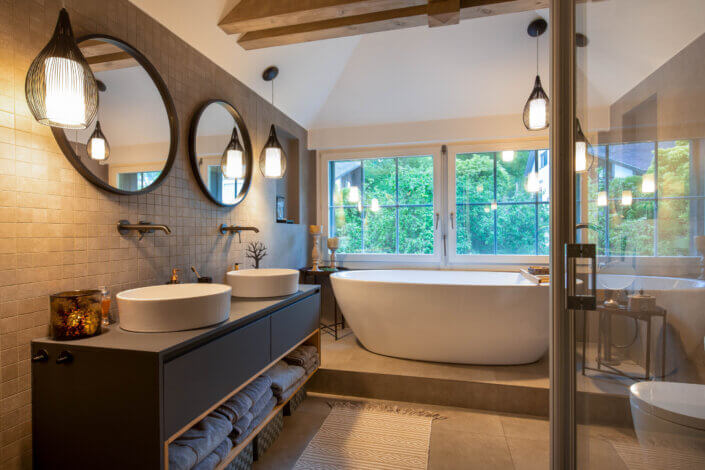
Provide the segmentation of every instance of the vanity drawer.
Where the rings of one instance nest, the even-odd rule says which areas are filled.
[[[270,361],[270,317],[266,317],[251,324],[236,330],[195,349],[164,364],[163,374],[164,418],[164,437],[168,438],[266,366]]]
[[[299,301],[271,315],[271,358],[274,360],[286,352],[299,342],[305,338],[319,327],[320,315],[320,294],[317,293]]]

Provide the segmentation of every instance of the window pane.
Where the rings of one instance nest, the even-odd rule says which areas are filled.
[[[537,194],[539,202],[550,202],[550,151],[547,149],[537,150],[537,153],[539,162],[538,177],[538,184],[539,190]]]
[[[399,253],[404,254],[432,254],[434,246],[433,219],[433,207],[400,207],[399,212]]]
[[[340,245],[339,252],[344,253],[358,253],[362,251],[362,226],[361,215],[357,208],[336,208],[331,210],[333,223],[331,223],[331,236],[336,236],[340,238]]]
[[[377,211],[365,210],[364,233],[364,253],[386,253],[390,254],[396,252],[396,209],[383,207]]]
[[[494,215],[490,208],[490,205],[476,205],[472,206],[462,205],[457,205],[457,235],[456,252],[459,254],[494,254]]]
[[[539,214],[538,247],[538,255],[550,255],[550,204],[541,204],[538,206]]]
[[[634,255],[641,256],[654,256],[654,209],[655,205],[653,201],[640,201],[634,200],[630,206],[623,205],[619,200],[611,204],[611,212],[609,218],[609,232],[610,254],[618,256],[630,256]]]
[[[534,201],[535,197],[533,193],[529,193],[526,189],[526,183],[529,173],[535,171],[535,160],[534,156],[536,152],[532,151],[518,151],[514,153],[514,158],[508,162],[501,158],[497,159],[497,202],[519,201],[523,202]]]
[[[355,206],[360,202],[361,187],[362,169],[361,161],[331,161],[329,172],[329,189],[331,192],[331,199],[328,203],[332,206],[350,205]]]
[[[685,196],[690,195],[690,146],[689,141],[675,141],[671,142],[660,142],[658,146],[658,188],[660,197],[667,196]]]
[[[497,209],[497,254],[536,254],[536,206],[533,204],[521,204],[519,205],[499,205]]]
[[[398,159],[399,183],[399,204],[433,204],[433,156],[420,156],[418,157],[404,157]]]
[[[458,203],[491,202],[494,198],[494,153],[474,153],[470,154],[458,154],[456,157],[456,200]]]
[[[363,204],[369,206],[373,199],[377,199],[378,205],[394,205],[396,198],[396,158],[384,158],[382,159],[372,159],[363,161],[364,175],[364,199]]]
[[[673,199],[659,201],[658,212],[658,255],[663,256],[686,256],[690,255],[690,226],[691,202],[687,199]]]

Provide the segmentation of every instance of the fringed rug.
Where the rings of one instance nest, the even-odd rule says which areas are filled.
[[[423,470],[427,468],[432,421],[441,417],[431,412],[373,404],[333,402],[330,414],[296,463],[295,470],[373,470],[394,469]]]

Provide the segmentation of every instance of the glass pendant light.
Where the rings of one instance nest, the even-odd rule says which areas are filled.
[[[587,160],[588,158],[587,150],[589,144],[581,128],[580,121],[576,119],[575,153],[575,172],[582,173],[588,170]]]
[[[526,191],[530,193],[536,193],[539,191],[540,187],[538,175],[537,171],[533,171],[528,174],[526,186]]]
[[[654,193],[656,188],[655,185],[655,181],[654,174],[645,174],[642,176],[642,180],[641,193]]]
[[[512,162],[514,159],[515,155],[515,151],[511,150],[504,150],[506,151],[502,151],[502,161],[505,162]]]
[[[106,138],[102,131],[99,119],[96,123],[96,126],[87,143],[87,152],[90,158],[100,163],[98,164],[106,164],[110,154],[110,147]]]
[[[523,117],[524,124],[527,129],[531,131],[536,131],[546,129],[549,124],[549,98],[543,89],[538,71],[538,66],[539,36],[543,34],[547,28],[547,22],[542,19],[537,19],[530,24],[527,30],[529,35],[536,38],[536,76],[533,90],[530,95],[524,108]]]
[[[608,205],[607,191],[601,191],[598,193],[597,202],[597,206],[600,207],[604,207]]]
[[[269,137],[260,155],[259,166],[261,171],[265,178],[278,179],[284,176],[286,169],[286,154],[277,137],[273,123],[270,128]],[[266,69],[263,73],[263,80],[272,82],[272,105],[274,105],[274,80],[278,74],[278,67],[272,66]]]
[[[371,200],[370,211],[374,212],[378,212],[380,209],[380,207],[379,202],[377,198],[374,198]]]
[[[239,141],[237,128],[234,127],[231,138],[223,153],[221,160],[221,170],[224,177],[228,179],[239,179],[244,178],[245,174],[244,150]]]
[[[622,190],[621,200],[621,204],[624,206],[631,206],[633,201],[632,191],[628,190],[624,190],[623,192]]]
[[[348,201],[353,203],[354,204],[360,202],[360,196],[359,187],[357,186],[351,186],[349,182],[348,185]]]
[[[497,211],[498,206],[497,201],[493,201],[491,204],[491,210],[495,211],[496,209]]]
[[[40,124],[69,129],[86,129],[96,115],[98,104],[98,89],[94,75],[75,41],[67,10],[61,9],[52,38],[32,62],[27,73],[25,84],[26,99],[32,115]]]

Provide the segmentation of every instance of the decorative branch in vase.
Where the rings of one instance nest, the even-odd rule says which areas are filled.
[[[267,255],[266,247],[263,243],[259,242],[249,242],[246,251],[246,257],[252,259],[254,263],[254,268],[259,270],[261,260]]]

